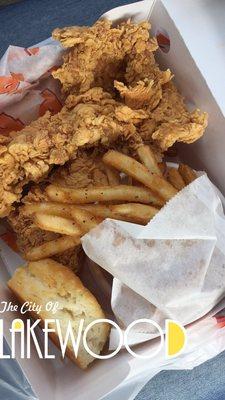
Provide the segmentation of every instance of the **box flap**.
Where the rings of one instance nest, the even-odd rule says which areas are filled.
[[[152,34],[156,35],[160,32],[164,32],[170,42],[169,52],[158,49],[156,57],[161,67],[171,69],[175,76],[175,81],[178,88],[189,104],[209,113],[209,122],[207,130],[203,137],[192,145],[180,145],[180,153],[182,161],[187,162],[195,168],[206,171],[211,179],[220,189],[224,194],[225,190],[225,159],[224,155],[225,141],[225,120],[221,108],[209,87],[208,74],[204,76],[197,64],[196,56],[196,51],[192,52],[188,46],[190,39],[186,42],[187,31],[183,37],[183,29],[181,29],[183,18],[177,22],[178,15],[174,17],[174,1],[171,13],[171,7],[166,8],[168,1],[164,1],[157,0],[154,5],[151,16]],[[191,17],[186,16],[189,22],[189,34],[191,29]],[[197,59],[200,60],[200,54]]]

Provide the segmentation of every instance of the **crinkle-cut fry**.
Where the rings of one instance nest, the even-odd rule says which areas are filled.
[[[66,218],[70,218],[71,216],[71,211],[70,206],[64,203],[43,202],[34,202],[32,203],[28,203],[24,205],[22,209],[25,214],[31,215],[37,213],[45,213],[49,215],[53,215]]]
[[[81,189],[77,189],[66,187],[59,187],[54,185],[50,185],[46,188],[46,192],[48,196],[52,201],[70,204],[87,204],[93,202],[124,201],[133,202],[137,202],[149,204],[153,204],[159,206],[163,205],[164,201],[148,189],[143,187],[139,187],[126,185],[108,186],[97,187],[93,187]]]
[[[105,166],[107,177],[108,177],[109,185],[113,186],[115,185],[119,185],[120,183],[120,175],[118,171],[111,167],[107,166]]]
[[[97,218],[85,209],[73,208],[71,211],[71,215],[73,219],[74,219],[81,229],[83,234],[87,233],[88,232],[92,229],[96,227],[102,220],[102,218]]]
[[[51,215],[44,213],[36,213],[34,216],[34,223],[40,228],[44,230],[50,231],[64,235],[77,236],[81,236],[82,232],[80,228],[76,223],[74,220],[69,219],[53,215]]]
[[[185,164],[180,164],[178,170],[184,181],[187,186],[189,184],[197,178],[197,176],[195,172],[194,172],[192,168]]]
[[[160,176],[162,176],[162,174],[154,154],[150,147],[147,145],[142,145],[137,149],[137,153],[141,162],[142,162],[151,173],[154,173]]]
[[[33,248],[29,250],[24,254],[24,258],[27,260],[32,261],[37,261],[41,259],[47,258],[64,252],[65,251],[69,250],[80,244],[80,238],[78,235],[77,237],[73,236],[62,236],[60,238],[46,242],[39,246]]]
[[[143,225],[147,224],[152,217],[160,210],[149,205],[145,205],[138,203],[127,203],[125,204],[110,205],[94,204],[80,205],[79,207],[88,211],[97,217],[101,217],[102,219],[109,218],[114,219],[121,220],[134,223],[143,224]]]
[[[169,167],[167,168],[168,172],[168,176],[167,178],[170,183],[178,190],[182,190],[185,186],[185,183],[181,175],[177,169],[173,167]]]
[[[166,201],[170,199],[175,195],[176,195],[177,191],[172,185],[163,178],[155,174],[150,173],[146,167],[134,159],[128,156],[113,150],[109,150],[103,157],[103,161],[108,165],[110,165],[119,170],[131,176],[142,183],[149,188],[152,192],[156,194]]]

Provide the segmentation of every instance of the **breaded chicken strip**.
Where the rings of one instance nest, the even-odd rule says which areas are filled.
[[[142,111],[140,120],[137,112],[127,108],[129,112],[129,116],[123,122],[120,117],[121,113],[121,104],[112,99],[110,95],[106,93],[100,88],[93,88],[84,97],[80,96],[70,96],[66,104],[58,114],[52,116],[48,113],[20,131],[12,141],[2,147],[0,157],[0,176],[1,180],[0,193],[0,217],[7,216],[12,209],[12,205],[20,200],[23,188],[29,181],[38,182],[46,177],[54,165],[62,165],[70,159],[75,158],[78,149],[84,147],[89,147],[97,145],[108,146],[120,137],[127,138],[135,136],[136,132],[135,124],[143,119]]]
[[[161,85],[171,79],[171,75],[169,71],[161,71],[156,64],[152,53],[159,47],[155,38],[151,38],[149,33],[150,25],[147,21],[136,24],[129,20],[121,23],[114,27],[111,21],[107,20],[97,21],[92,27],[71,27],[53,30],[53,38],[60,41],[64,47],[69,49],[64,58],[64,63],[58,70],[53,72],[53,76],[61,81],[63,87],[63,91],[67,94],[70,92],[77,93],[83,93],[92,87],[99,86],[110,92],[114,92],[114,80],[123,81],[129,84],[135,83],[140,79],[148,78],[153,81],[153,86],[155,91],[160,91]]]
[[[139,125],[138,132],[143,140],[151,143],[158,147],[164,152],[176,142],[192,143],[199,139],[204,134],[208,121],[208,117],[207,113],[201,112],[197,109],[191,112],[188,111],[184,103],[184,100],[172,82],[169,82],[162,87],[162,97],[157,106],[153,109],[149,109],[149,104],[146,100],[143,106],[144,110],[149,112],[149,117],[143,121],[143,123]],[[131,102],[133,101],[141,103],[141,99],[146,99],[148,93],[147,88],[139,83],[132,91],[128,89],[120,87],[121,95],[125,95],[125,101],[129,99],[128,104],[132,105]]]

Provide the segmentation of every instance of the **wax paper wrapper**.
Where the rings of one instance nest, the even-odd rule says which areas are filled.
[[[29,48],[24,48],[16,46],[10,46],[0,61],[0,134],[7,134],[12,131],[18,131],[35,119],[49,111],[54,114],[61,110],[63,99],[59,89],[59,82],[51,77],[51,72],[59,66],[62,62],[62,56],[64,51],[59,43],[52,41],[47,41],[47,43]]]
[[[209,312],[225,295],[225,219],[222,205],[223,197],[209,180],[206,174],[201,174],[198,178],[170,200],[146,226],[142,226],[108,219],[84,236],[82,240],[83,247],[89,258],[113,275],[113,282],[111,302],[113,312],[122,327],[127,327],[132,321],[143,318],[148,318],[153,320],[163,327],[166,318],[174,319],[185,325],[191,323]]]

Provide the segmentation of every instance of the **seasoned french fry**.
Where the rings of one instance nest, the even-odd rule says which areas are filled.
[[[197,176],[195,172],[194,172],[192,168],[185,164],[180,164],[178,170],[184,181],[187,186],[189,184],[197,178]]]
[[[172,167],[168,167],[168,181],[178,190],[180,190],[184,188],[185,187],[185,183],[181,175],[177,169]]]
[[[156,195],[152,193],[149,189],[145,188],[126,185],[110,186],[96,187],[80,189],[75,189],[66,187],[59,187],[54,185],[50,185],[46,188],[46,192],[49,198],[53,201],[71,204],[86,204],[92,202],[124,201],[135,202],[158,205],[160,206],[164,204],[164,201]]]
[[[152,219],[156,214],[160,210],[156,208],[148,205],[146,205],[135,203],[126,203],[128,204],[124,204],[114,205],[112,206],[112,210],[117,213],[121,216],[127,216],[125,217],[130,219],[129,220],[134,222],[137,223],[144,224],[148,223],[150,219]]]
[[[126,179],[126,180],[127,185],[131,185],[138,186],[136,185],[135,185],[134,181],[131,176],[127,176]],[[140,184],[139,181],[138,184]]]
[[[87,204],[83,205],[79,205],[79,209],[80,208],[89,212],[95,216],[103,219],[108,218],[116,219],[120,219],[121,215],[112,210],[113,205],[95,204]]]
[[[70,218],[71,214],[70,206],[63,203],[43,202],[44,203],[37,202],[33,202],[35,203],[28,203],[24,205],[23,210],[25,214],[44,213],[45,213],[49,215],[54,215],[66,218]]]
[[[63,236],[59,238],[42,244],[42,245],[35,247],[26,252],[24,256],[26,260],[32,261],[36,261],[42,259],[54,256],[55,255],[63,252],[67,250],[71,249],[76,246],[80,243],[80,237],[70,236]]]
[[[102,220],[102,219],[96,217],[86,210],[85,209],[73,208],[73,210],[71,210],[71,215],[72,217],[77,223],[80,227],[82,231],[83,234],[88,232],[89,231],[93,228],[97,226]]]
[[[150,147],[147,145],[141,145],[137,150],[138,155],[141,161],[146,167],[149,171],[156,174],[160,176],[162,175],[161,171],[158,165],[154,154]]]
[[[120,183],[120,176],[117,170],[114,169],[108,166],[104,167],[106,168],[106,173],[108,178],[109,184],[109,185],[113,186],[115,185],[119,185]]]
[[[173,197],[178,191],[168,182],[163,178],[157,175],[150,173],[145,166],[138,162],[132,158],[116,151],[110,149],[103,157],[103,161],[108,165],[110,165],[119,170],[131,176],[142,183],[146,186],[152,190],[152,192],[158,194],[162,198],[166,200],[166,201]]]
[[[162,176],[165,176],[166,175],[167,167],[166,162],[160,162],[158,165],[159,169],[160,168]]]
[[[79,226],[73,220],[53,215],[49,215],[44,213],[36,213],[34,217],[34,221],[36,225],[40,228],[44,230],[51,231],[57,233],[61,233],[59,234],[74,236],[72,235],[79,236],[83,233],[82,232]]]
[[[101,217],[102,219],[109,218],[131,222],[135,223],[144,224],[144,225],[160,210],[156,208],[151,206],[135,203],[125,203],[127,204],[111,205],[90,204],[84,205],[80,205],[81,208],[88,211],[97,217]]]

